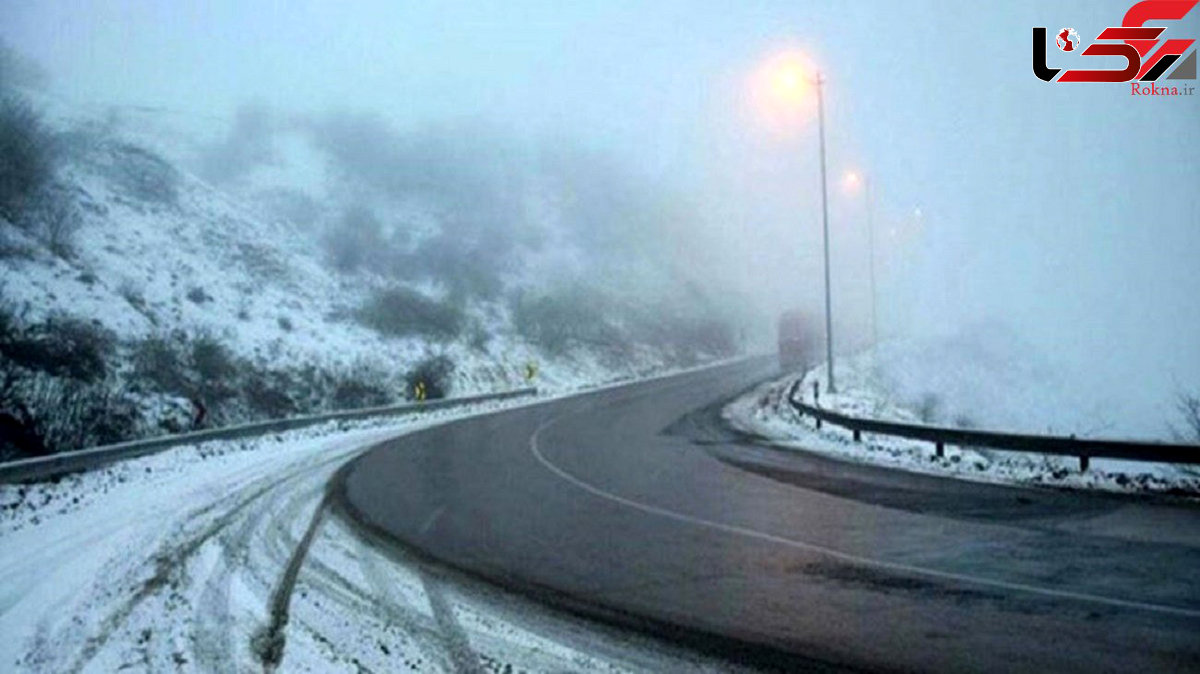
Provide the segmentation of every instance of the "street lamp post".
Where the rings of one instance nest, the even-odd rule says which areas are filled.
[[[824,280],[826,339],[826,347],[828,382],[827,390],[831,393],[836,393],[833,357],[833,347],[831,297],[831,287],[829,241],[828,197],[823,99],[823,88],[824,79],[818,70],[815,79],[818,109],[820,161],[822,194],[823,226]]]
[[[874,205],[870,177],[864,177],[864,196],[866,201],[869,266],[869,273],[871,300],[871,322],[873,355],[878,346],[877,311],[876,268],[874,232],[873,220],[874,216]]]
[[[823,90],[824,79],[819,69],[813,67],[803,55],[795,52],[786,52],[766,62],[755,78],[755,95],[773,124],[794,129],[795,113],[804,110],[811,89],[806,85],[815,85],[818,111],[822,206],[826,353],[828,377],[827,390],[831,393],[836,393],[833,354],[831,283],[829,240],[829,218]]]

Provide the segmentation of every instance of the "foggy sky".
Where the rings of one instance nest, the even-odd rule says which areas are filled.
[[[1121,19],[1130,2],[895,3],[707,2],[507,2],[349,3],[293,2],[106,2],[7,0],[0,9],[0,38],[48,67],[57,93],[79,102],[138,104],[227,117],[249,100],[277,110],[317,113],[335,107],[372,112],[403,130],[440,120],[482,120],[521,136],[564,139],[613,154],[635,171],[679,188],[705,216],[678,244],[678,258],[757,296],[765,307],[819,306],[819,188],[813,123],[790,138],[773,137],[746,110],[746,79],[758,62],[783,48],[802,48],[826,73],[835,307],[841,334],[863,333],[866,318],[864,206],[860,195],[844,190],[839,177],[851,167],[868,175],[875,190],[881,291],[881,329],[886,335],[947,331],[978,321],[1002,321],[1052,358],[1088,374],[1101,386],[1200,386],[1200,95],[1170,99],[1131,98],[1128,86],[1044,84],[1030,73],[1031,27],[1075,27],[1085,42]],[[1200,37],[1200,9],[1167,35]],[[1077,60],[1050,48],[1051,65],[1080,66]]]

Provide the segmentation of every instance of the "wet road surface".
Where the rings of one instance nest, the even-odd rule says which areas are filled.
[[[400,438],[359,458],[341,473],[341,503],[364,525],[436,560],[567,609],[681,642],[739,663],[770,669],[996,671],[1200,671],[1200,508],[1183,502],[992,486],[911,474],[771,449],[725,430],[716,418],[720,403],[773,373],[773,364],[761,359],[565,398],[443,425]]]

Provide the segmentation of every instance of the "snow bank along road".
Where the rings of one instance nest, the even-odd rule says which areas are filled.
[[[399,550],[381,551],[326,504],[327,487],[340,465],[378,442],[440,422],[521,403],[482,403],[398,420],[334,424],[247,440],[219,441],[178,448],[44,484],[0,486],[0,672],[153,671],[570,671],[719,670],[725,664],[685,650],[555,612]]]
[[[404,436],[356,459],[341,472],[334,500],[378,537],[557,606],[698,647],[711,656],[755,666],[964,671],[1200,671],[1200,510],[1194,502],[976,484],[849,463],[811,454],[773,451],[724,430],[718,421],[720,402],[770,374],[770,364],[757,360],[467,419]]]

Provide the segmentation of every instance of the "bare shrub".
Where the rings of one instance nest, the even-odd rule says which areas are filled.
[[[673,364],[684,366],[693,365],[708,359],[732,355],[737,349],[733,326],[722,320],[696,316],[684,311],[671,312],[661,307],[656,311],[639,310],[635,312],[636,318],[629,327],[629,338],[634,342],[665,350]]]
[[[39,115],[28,102],[19,96],[12,93],[0,95],[0,215],[15,224],[25,226],[28,209],[53,178],[55,170],[55,148],[52,136]]]
[[[1184,425],[1182,429],[1175,429],[1174,433],[1180,441],[1200,443],[1200,395],[1182,392],[1177,393],[1177,410]]]
[[[134,375],[148,382],[160,391],[185,396],[194,396],[219,383],[236,379],[239,372],[243,367],[224,344],[211,334],[203,333],[190,338],[183,335],[158,334],[149,336],[134,344],[133,352]]]
[[[254,414],[269,418],[282,418],[295,414],[300,408],[289,392],[296,385],[286,373],[275,371],[250,370],[246,375],[242,390],[247,405]]]
[[[119,283],[117,290],[121,297],[133,308],[153,323],[156,321],[149,309],[148,303],[140,286],[130,279],[125,279]]]
[[[129,440],[135,435],[140,416],[136,406],[118,385],[109,381],[92,384],[40,378],[33,394],[30,407],[34,411],[39,434],[51,452],[68,451]]]
[[[37,221],[43,241],[54,254],[65,259],[72,257],[75,236],[81,224],[81,218],[78,210],[63,189],[47,189],[42,192],[33,216]]]
[[[73,450],[127,440],[135,435],[140,419],[136,405],[120,387],[110,380],[92,383],[53,377],[44,373],[18,370],[8,363],[3,376],[3,393],[0,397],[0,422],[9,432],[7,438],[0,439],[0,452],[16,456],[45,454]]]
[[[553,355],[561,355],[573,349],[588,349],[609,360],[627,359],[638,347],[648,348],[662,354],[674,364],[687,365],[713,358],[731,355],[737,350],[735,331],[729,322],[697,312],[693,307],[665,301],[648,305],[612,297],[596,289],[581,284],[536,295],[525,293],[517,295],[512,304],[512,315],[517,332],[528,341]]]
[[[446,397],[450,392],[452,383],[451,378],[455,369],[455,365],[452,359],[445,355],[433,355],[425,358],[416,364],[405,376],[407,394],[410,399],[421,397],[418,392],[423,391],[423,399],[438,399]]]
[[[21,389],[23,374],[22,370],[9,360],[0,361],[0,460],[4,461],[48,454],[44,441],[37,433],[35,420],[25,404]]]
[[[518,295],[513,304],[513,316],[517,332],[533,344],[554,355],[561,355],[573,347],[587,346],[608,349],[625,349],[626,341],[612,319],[611,303],[601,296],[578,287],[562,291],[533,297],[522,294]]]
[[[941,404],[941,400],[939,396],[933,393],[926,393],[921,398],[918,404],[916,412],[920,420],[924,423],[933,423],[938,419],[940,412]]]
[[[385,374],[381,371],[364,363],[360,363],[347,370],[334,374],[330,403],[333,409],[354,409],[381,406],[393,402],[395,396]]]
[[[203,333],[193,338],[190,347],[190,369],[196,374],[196,379],[189,392],[191,396],[210,402],[218,402],[234,397],[237,392],[237,385],[240,370],[249,368],[237,360],[226,346],[211,334]]]
[[[36,247],[27,242],[21,234],[14,229],[0,227],[0,260],[20,259],[29,260],[36,258]]]
[[[435,302],[413,291],[397,288],[376,291],[359,309],[356,315],[359,321],[384,335],[397,337],[414,336],[423,336],[436,339],[451,339],[461,334],[465,321],[461,308],[450,302]]]
[[[111,144],[107,146],[109,163],[109,177],[125,194],[132,198],[144,202],[164,206],[172,206],[177,203],[180,177],[177,171],[163,158],[143,148],[126,144]]]
[[[189,289],[185,297],[190,301],[197,304],[202,304],[212,300],[212,297],[206,292],[204,288],[198,286]]]
[[[187,366],[183,342],[164,334],[157,334],[146,337],[133,346],[133,371],[135,378],[146,382],[159,391],[179,395],[186,395],[191,389],[186,370]]]
[[[954,426],[963,429],[973,429],[977,427],[975,421],[969,416],[965,414],[959,414],[954,419]]]
[[[94,322],[62,314],[53,314],[43,323],[14,330],[0,345],[3,355],[21,367],[55,376],[72,378],[88,383],[92,383],[104,377],[108,369],[108,362],[114,353],[116,342],[115,337],[111,332]]]
[[[3,286],[0,286],[0,353],[2,353],[5,345],[21,336],[23,322],[16,306],[13,302],[3,297]]]
[[[277,281],[286,280],[291,274],[286,260],[281,254],[267,246],[242,242],[238,242],[234,251],[234,257],[247,271],[253,279],[262,280]]]
[[[395,268],[388,270],[395,276],[402,278],[424,278],[434,280],[449,286],[453,292],[464,296],[485,299],[495,299],[503,289],[502,274],[505,270],[506,259],[496,252],[507,249],[510,244],[496,241],[490,236],[478,235],[481,240],[465,241],[455,232],[438,234],[422,242],[414,253],[397,257]]]
[[[386,246],[380,222],[367,208],[355,207],[346,211],[340,220],[330,226],[325,237],[325,245],[330,261],[335,269],[344,272],[353,272],[365,267],[379,268],[381,259],[386,259]]]

